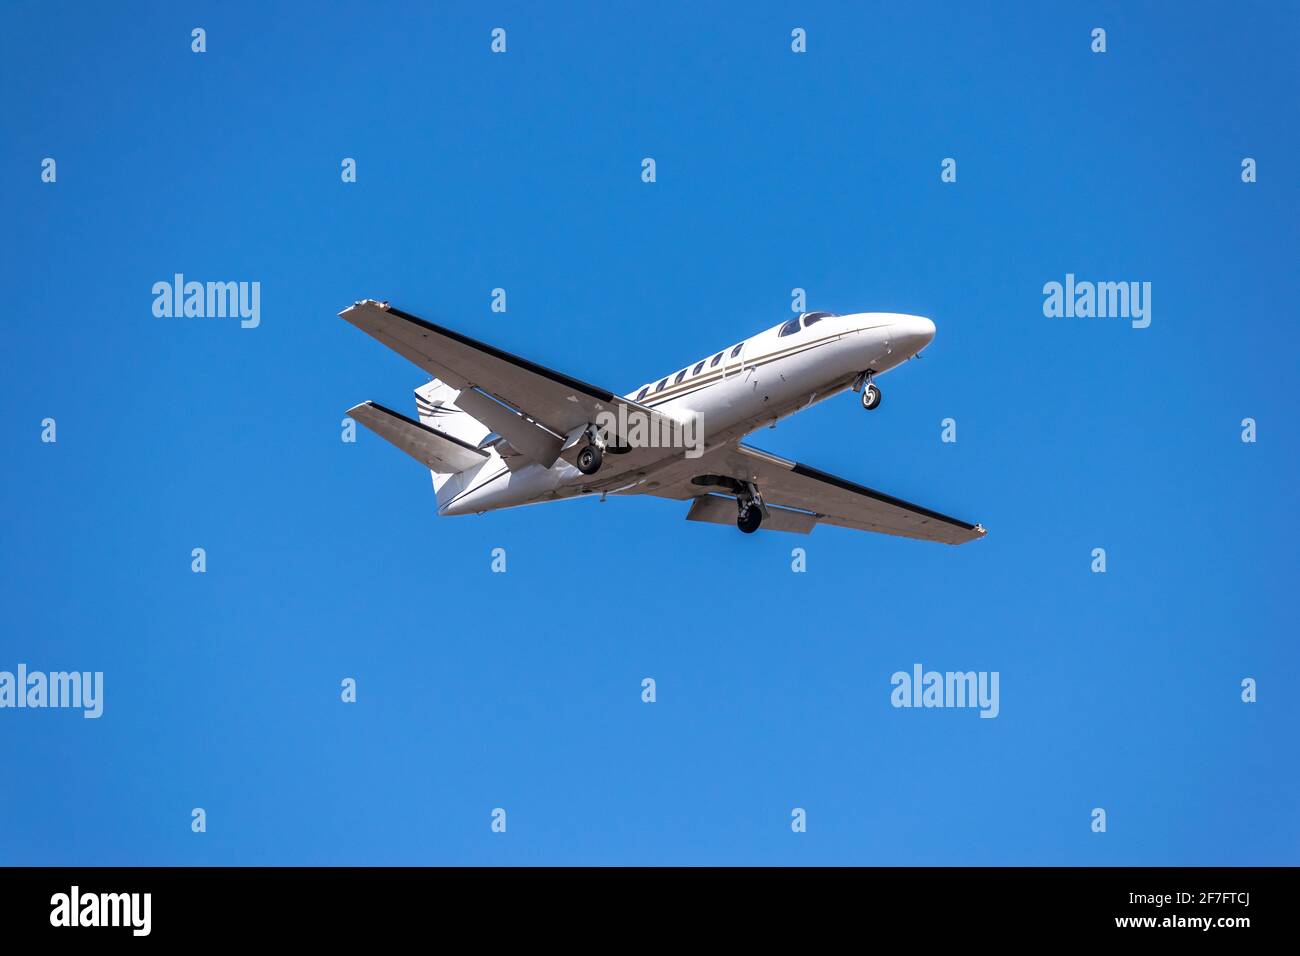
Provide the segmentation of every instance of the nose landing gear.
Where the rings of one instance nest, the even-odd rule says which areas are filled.
[[[852,387],[853,391],[862,391],[862,405],[865,410],[873,410],[879,406],[882,399],[882,395],[879,389],[872,381],[875,371],[870,369],[860,374],[854,381]]]

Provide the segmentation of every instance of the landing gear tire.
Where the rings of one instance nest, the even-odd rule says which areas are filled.
[[[762,520],[762,512],[758,504],[750,504],[749,506],[741,510],[737,519],[737,525],[740,531],[750,535],[760,527]]]
[[[873,410],[879,406],[882,399],[882,395],[878,387],[873,383],[868,383],[864,388],[862,394],[862,407],[868,411]]]
[[[582,448],[578,454],[576,461],[576,465],[579,471],[586,475],[594,475],[601,467],[603,460],[603,455],[600,449],[594,445],[587,445]]]

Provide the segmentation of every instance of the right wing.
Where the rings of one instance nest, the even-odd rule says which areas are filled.
[[[741,444],[725,446],[692,461],[676,462],[665,468],[659,485],[649,493],[664,497],[695,500],[689,518],[728,524],[736,519],[734,505],[725,517],[720,506],[700,497],[722,503],[721,495],[733,495],[732,482],[753,481],[773,513],[762,526],[805,533],[818,523],[957,545],[984,537],[985,529],[807,466]]]

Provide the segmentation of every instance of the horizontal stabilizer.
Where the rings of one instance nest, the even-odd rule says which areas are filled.
[[[733,498],[709,494],[696,497],[687,515],[687,520],[702,521],[734,526],[737,520],[737,504]],[[817,516],[799,511],[768,505],[767,513],[761,524],[762,529],[790,532],[808,534],[816,524]]]
[[[376,403],[367,401],[354,407],[347,412],[350,417],[423,464],[432,471],[445,474],[453,474],[482,463],[489,456],[473,446]]]

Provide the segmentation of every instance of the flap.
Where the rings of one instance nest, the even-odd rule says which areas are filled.
[[[695,499],[687,515],[687,520],[707,522],[735,526],[737,518],[737,507],[735,499],[707,493]],[[767,514],[761,525],[762,529],[791,532],[805,534],[809,533],[818,521],[815,515],[776,506],[767,505]]]

